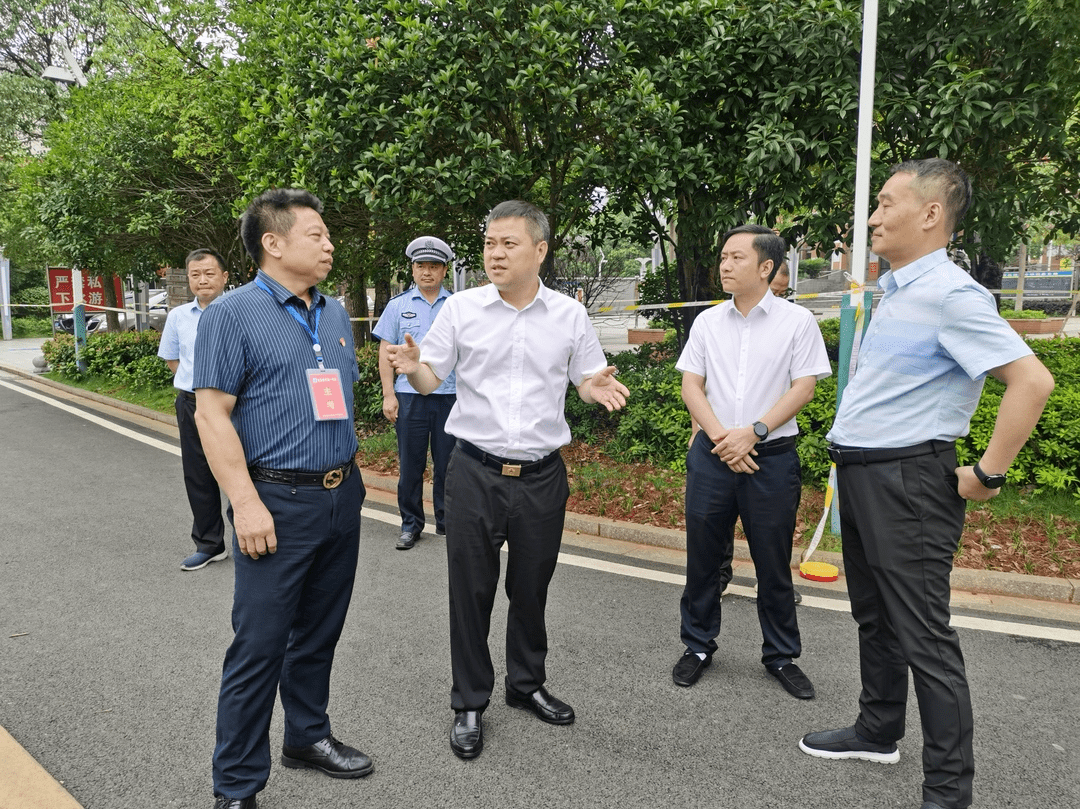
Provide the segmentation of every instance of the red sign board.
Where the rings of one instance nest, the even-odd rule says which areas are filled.
[[[47,277],[52,311],[59,313],[73,312],[74,304],[72,270],[65,268],[47,268]],[[83,300],[87,311],[102,311],[105,304],[105,285],[101,276],[94,276],[82,273]],[[120,278],[113,278],[117,302],[124,301]]]

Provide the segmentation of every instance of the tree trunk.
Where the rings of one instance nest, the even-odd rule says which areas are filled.
[[[106,318],[107,330],[110,332],[119,332],[119,322],[118,313],[111,310],[119,307],[116,297],[115,286],[113,276],[103,274],[104,298],[105,306],[110,308],[106,313]]]
[[[987,254],[983,252],[979,252],[976,258],[972,262],[971,273],[973,278],[989,290],[1001,289],[1003,270],[1002,266]],[[994,293],[996,303],[1000,308],[1000,293]]]
[[[714,299],[716,295],[715,282],[715,272],[717,261],[716,235],[711,220],[712,205],[702,202],[703,194],[699,197],[692,191],[678,194],[678,213],[676,221],[676,264],[680,300],[689,302]],[[687,307],[675,310],[680,347],[684,343],[694,320],[701,311],[701,307]]]

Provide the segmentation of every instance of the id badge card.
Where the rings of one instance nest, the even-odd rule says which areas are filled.
[[[316,421],[347,419],[349,416],[339,371],[335,369],[308,369],[306,373],[308,385],[314,411],[314,417]]]

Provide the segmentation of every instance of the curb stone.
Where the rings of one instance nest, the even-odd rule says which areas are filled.
[[[954,567],[951,576],[951,585],[954,590],[1029,598],[1038,600],[1080,604],[1079,582],[1068,579],[998,571],[983,571]],[[564,531],[681,551],[686,551],[685,533],[680,530],[618,521],[567,512]],[[57,382],[5,364],[0,364],[0,370],[38,382],[49,387],[175,427],[175,416],[124,402]],[[361,470],[365,486],[396,494],[397,478],[368,470]],[[841,554],[818,551],[813,558],[836,565],[843,576],[844,568]],[[735,540],[735,560],[746,561],[752,559],[745,540]],[[801,549],[794,549],[791,560],[792,568],[798,568]],[[431,499],[430,484],[425,483],[425,498]]]

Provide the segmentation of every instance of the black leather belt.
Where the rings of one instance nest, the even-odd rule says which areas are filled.
[[[955,449],[955,442],[936,440],[932,440],[911,446],[892,448],[862,448],[833,445],[829,445],[828,452],[830,457],[837,465],[854,464],[859,464],[863,465],[903,459],[949,451]]]
[[[504,458],[487,453],[469,442],[459,439],[456,447],[485,465],[497,470],[504,476],[518,477],[535,473],[550,465],[561,457],[558,450],[536,461],[527,461]]]
[[[756,444],[754,448],[758,457],[764,457],[788,452],[795,449],[795,442],[794,437],[786,436],[766,442]]]
[[[250,467],[249,470],[252,480],[265,482],[282,483],[300,486],[321,486],[326,489],[334,489],[350,476],[355,467],[355,461],[351,460],[342,466],[325,472],[314,473],[283,470],[275,470],[258,467]]]
[[[178,392],[179,397],[185,399],[196,400],[196,395],[192,392],[180,389]]]
[[[791,436],[786,436],[769,441],[757,443],[754,447],[758,457],[764,457],[781,454],[795,449],[795,439]],[[702,433],[703,440],[713,446],[715,445],[708,436]]]

